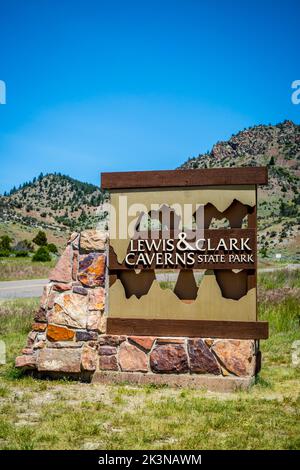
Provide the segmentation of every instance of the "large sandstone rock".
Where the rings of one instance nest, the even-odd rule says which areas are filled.
[[[164,344],[155,346],[150,356],[150,364],[151,368],[154,372],[167,373],[183,373],[188,371],[188,360],[184,345],[180,344]]]
[[[80,349],[65,349],[45,348],[39,351],[37,361],[37,367],[38,371],[53,372],[75,373],[79,373],[81,370],[80,363],[81,365],[81,354]]]
[[[68,245],[63,253],[54,269],[50,272],[49,280],[59,282],[63,282],[67,283],[72,281],[72,262],[71,258],[72,254],[72,249],[70,245]]]
[[[48,318],[49,323],[55,323],[61,325],[73,327],[78,328],[85,328],[87,320],[87,297],[79,294],[72,293],[68,294],[62,294],[56,298],[54,305],[53,310],[49,313]]]
[[[107,240],[107,233],[99,230],[90,229],[92,230],[87,230],[81,233],[80,242],[80,249],[83,251],[91,252],[92,251],[101,251],[105,249],[105,245]]]
[[[135,346],[126,342],[123,342],[120,347],[119,352],[119,363],[122,370],[123,371],[147,372],[148,369],[147,356],[145,353]]]
[[[191,372],[202,373],[207,373],[217,375],[221,374],[220,368],[214,355],[207,346],[202,339],[188,339],[188,352],[190,360],[190,368]]]
[[[103,286],[105,281],[105,268],[106,258],[104,254],[98,253],[91,253],[88,255],[80,255],[79,266],[78,279],[84,286],[89,287],[96,287]]]
[[[223,366],[230,372],[238,376],[250,376],[254,375],[255,366],[254,345],[253,340],[217,340],[213,342],[212,348],[214,352],[220,361]]]
[[[33,355],[24,355],[16,357],[15,363],[15,367],[19,368],[28,369],[34,369],[36,366],[36,357]]]

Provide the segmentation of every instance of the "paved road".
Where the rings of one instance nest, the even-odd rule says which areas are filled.
[[[46,279],[38,279],[36,280],[32,280],[10,281],[0,282],[0,299],[4,300],[7,299],[21,298],[32,297],[37,297],[41,296],[43,288],[47,283],[49,281]]]
[[[0,300],[11,299],[15,298],[38,297],[42,295],[43,287],[47,284],[48,280],[46,279],[38,279],[36,280],[8,281],[4,282],[0,282]],[[177,280],[177,273],[161,273],[156,276],[159,281],[173,282]],[[259,272],[271,272],[282,268],[280,267],[272,267],[270,268],[265,268],[259,269]],[[290,264],[285,267],[285,269],[300,269],[300,264]],[[196,278],[201,277],[201,274],[196,273]]]

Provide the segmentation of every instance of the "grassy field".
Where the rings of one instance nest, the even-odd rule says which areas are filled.
[[[0,367],[0,449],[251,449],[300,449],[300,366],[296,367],[291,364],[291,350],[293,342],[300,339],[299,316],[299,302],[294,292],[279,302],[262,302],[259,306],[259,317],[270,322],[270,339],[261,343],[263,358],[263,368],[255,386],[248,392],[222,394],[186,389],[169,389],[165,387],[141,387],[125,385],[108,386],[77,383],[69,381],[39,381],[30,377],[22,377],[13,367],[14,358],[24,345],[26,334],[30,328],[33,312],[39,303],[34,299],[8,301],[0,304],[0,334],[7,346],[7,364]],[[261,289],[278,290],[285,288],[292,282],[299,287],[299,271],[290,276],[277,273],[265,274],[259,278]]]
[[[41,227],[32,227],[18,223],[12,222],[0,222],[0,236],[7,235],[16,243],[22,240],[26,239],[32,241],[37,234]],[[52,230],[45,228],[41,229],[46,233],[47,237],[48,243],[53,243],[57,246],[60,252],[64,248],[68,239],[69,233],[68,231],[58,231]]]
[[[50,262],[32,262],[31,258],[12,258],[0,258],[0,281],[22,280],[31,279],[47,279],[49,275],[50,270],[56,265],[57,260],[53,258]]]

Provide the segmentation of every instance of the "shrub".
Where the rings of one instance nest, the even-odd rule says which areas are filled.
[[[33,240],[34,243],[39,246],[44,246],[44,248],[47,244],[47,237],[45,232],[41,231],[39,231],[35,238]]]
[[[10,252],[11,251],[7,250],[0,249],[0,257],[8,257],[10,256]]]
[[[12,240],[9,236],[5,235],[0,237],[0,250],[2,251],[6,251],[10,252],[11,250],[11,246]]]
[[[48,251],[51,253],[57,254],[58,252],[57,246],[53,243],[51,243],[47,245]]]
[[[269,166],[274,166],[275,165],[275,161],[274,156],[271,156],[269,163]]]
[[[262,247],[259,252],[261,254],[262,258],[266,258],[268,254],[267,249],[266,247]]]
[[[27,257],[29,253],[28,251],[24,250],[22,251],[21,249],[19,252],[18,250],[15,254],[15,255],[17,258],[20,257]]]
[[[35,262],[39,261],[44,262],[46,262],[51,261],[51,257],[49,252],[47,248],[44,246],[40,246],[37,251],[32,258],[32,261]]]

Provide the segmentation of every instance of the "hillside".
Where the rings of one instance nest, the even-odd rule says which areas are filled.
[[[54,231],[61,234],[75,230],[79,230],[95,226],[98,219],[96,210],[103,198],[101,189],[91,184],[84,183],[60,174],[48,174],[44,176],[42,175],[28,183],[24,183],[19,189],[13,188],[10,193],[0,196],[0,226],[7,225],[13,226],[19,229],[26,227],[35,228],[42,228],[46,230]]]
[[[300,200],[299,188],[300,166],[300,126],[290,121],[285,121],[277,125],[260,125],[246,129],[232,136],[229,140],[216,143],[210,152],[189,159],[179,168],[203,168],[249,166],[268,166],[269,172],[269,186],[259,188],[258,195],[259,201],[258,212],[259,246],[262,253],[280,252],[284,254],[290,254],[294,258],[300,255],[299,243],[300,239],[299,234],[300,214],[299,210]]]
[[[259,228],[259,248],[262,255],[269,254],[273,256],[275,252],[281,252],[284,256],[294,260],[299,258],[299,228],[300,220],[299,207],[300,201],[299,188],[300,166],[300,126],[290,121],[285,121],[277,125],[260,125],[246,129],[232,136],[229,140],[216,143],[210,152],[189,159],[179,168],[202,168],[267,165],[269,169],[269,186],[259,188],[258,224]],[[97,208],[105,196],[97,186],[81,182],[60,174],[49,174],[40,176],[5,195],[0,196],[0,235],[7,233],[16,240],[27,238],[32,239],[38,229],[43,228],[47,233],[49,239],[55,238],[58,245],[63,245],[70,231],[93,227],[99,219],[96,213]]]

